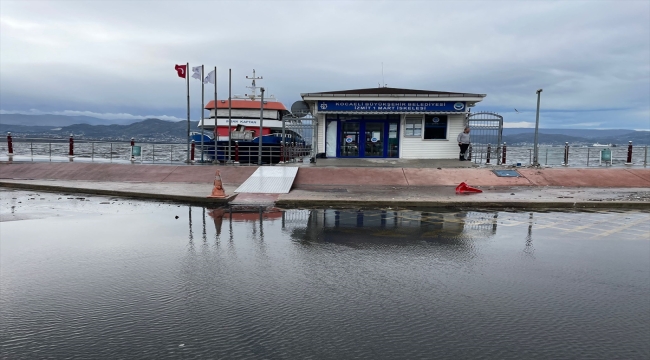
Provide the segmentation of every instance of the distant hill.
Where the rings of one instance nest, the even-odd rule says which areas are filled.
[[[125,126],[142,120],[134,120],[118,119],[114,120],[104,119],[86,116],[75,116],[53,115],[49,114],[39,115],[11,114],[0,114],[0,124],[9,125],[38,126],[44,126],[59,127],[77,124],[104,125],[117,124]]]
[[[181,121],[175,122],[156,119],[148,119],[128,125],[100,125],[78,124],[56,128],[52,127],[16,125],[10,125],[0,124],[0,133],[12,132],[16,137],[31,137],[36,136],[43,137],[56,138],[67,137],[72,133],[76,138],[83,139],[114,140],[127,140],[133,137],[141,141],[177,141],[184,142],[186,138],[187,128],[187,121]],[[191,131],[197,131],[198,121],[192,121],[190,124]]]

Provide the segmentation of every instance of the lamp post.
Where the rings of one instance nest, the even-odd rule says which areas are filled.
[[[263,134],[263,121],[264,99],[264,94],[265,90],[263,86],[259,89],[261,90],[260,107],[260,121],[258,138],[259,142],[258,147],[258,165],[262,167],[262,156]],[[268,164],[271,165],[271,162]]]
[[[533,165],[535,166],[539,166],[538,155],[538,138],[539,120],[540,98],[541,93],[543,90],[541,89],[536,90],[537,96],[537,101],[536,120],[534,138]]]

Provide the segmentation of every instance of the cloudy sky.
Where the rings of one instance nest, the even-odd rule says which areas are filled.
[[[611,128],[650,129],[650,1],[427,1],[314,1],[108,1],[59,1],[1,0],[0,5],[0,112],[78,114],[121,119],[152,116],[173,120],[186,118],[185,82],[174,72],[174,64],[218,66],[218,98],[227,98],[229,67],[233,72],[233,94],[246,94],[246,77],[254,69],[265,78],[260,83],[288,107],[301,97],[299,93],[373,87],[382,82],[392,87],[488,94],[474,110],[501,112],[509,126],[531,126],[535,122],[536,89],[543,88],[540,126],[548,128]],[[200,81],[191,79],[192,119],[200,118]],[[206,86],[206,98],[211,100],[214,88]]]

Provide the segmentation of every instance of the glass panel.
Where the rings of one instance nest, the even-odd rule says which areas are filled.
[[[341,122],[340,157],[359,157],[359,140],[360,122],[353,121]]]
[[[425,130],[424,139],[447,139],[447,115],[425,115]]]
[[[390,122],[389,124],[388,147],[388,158],[399,158],[399,139],[397,133],[398,125],[398,121]]]
[[[422,130],[422,123],[421,118],[419,119],[407,119],[405,125],[405,136],[421,136]]]
[[[369,157],[383,157],[383,149],[384,139],[383,132],[385,123],[369,122],[365,124],[365,149],[364,156]]]

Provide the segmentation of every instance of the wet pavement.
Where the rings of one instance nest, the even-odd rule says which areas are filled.
[[[273,203],[282,207],[303,207],[326,206],[349,207],[361,206],[424,207],[440,207],[563,208],[650,208],[650,170],[639,168],[613,169],[518,169],[519,177],[498,177],[488,169],[389,168],[379,167],[368,168],[336,167],[300,168],[289,194],[276,195],[235,194],[235,189],[254,173],[257,167],[140,165],[112,164],[50,164],[46,163],[26,164],[6,164],[0,164],[0,186],[45,191],[58,191],[188,202],[227,203],[266,204]],[[218,170],[228,199],[208,199]],[[455,194],[454,189],[461,181],[480,189],[484,192],[466,196]]]
[[[375,209],[304,209],[282,210],[268,206],[241,205],[218,208],[110,197],[4,190],[0,192],[0,346],[2,358],[259,358],[367,358],[380,359],[447,358],[552,359],[601,358],[647,359],[650,353],[647,340],[650,335],[650,213],[646,211],[498,211],[482,209],[467,211]]]

